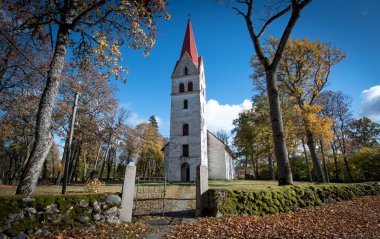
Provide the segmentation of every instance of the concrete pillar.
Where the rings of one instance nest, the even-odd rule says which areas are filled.
[[[131,222],[132,220],[133,199],[134,197],[135,180],[136,174],[136,167],[134,163],[130,162],[127,166],[125,173],[123,188],[122,195],[122,207],[120,213],[120,220],[123,222]]]
[[[199,165],[197,166],[196,185],[196,216],[202,216],[204,213],[208,208],[208,194],[207,196],[208,190],[208,167],[205,165]]]

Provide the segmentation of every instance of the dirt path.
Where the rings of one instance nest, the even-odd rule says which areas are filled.
[[[197,222],[197,219],[195,219],[195,191],[194,187],[188,186],[179,186],[172,195],[168,195],[166,202],[166,212],[164,217],[153,217],[143,221],[147,224],[152,228],[152,232],[144,236],[144,238],[149,239],[160,239],[165,237],[172,227],[176,225],[187,224],[193,224]]]
[[[301,209],[295,212],[276,215],[269,215],[261,217],[253,216],[237,216],[225,217],[220,219],[214,218],[205,218],[200,220],[198,224],[194,225],[180,225],[173,227],[166,237],[167,239],[209,238],[221,239],[224,238],[316,238],[380,238],[380,196],[369,196],[353,200],[329,204],[325,204],[321,206]]]

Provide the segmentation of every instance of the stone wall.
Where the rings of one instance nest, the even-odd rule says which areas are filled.
[[[43,236],[48,235],[52,230],[59,229],[68,229],[76,227],[88,227],[93,224],[106,223],[120,223],[120,213],[121,199],[119,195],[90,194],[92,195],[53,196],[34,196],[30,197],[18,196],[14,196],[0,197],[0,238],[4,238],[4,236],[13,237],[17,236],[21,238],[26,235]]]
[[[268,214],[283,213],[296,210],[304,207],[321,205],[323,203],[328,203],[346,200],[350,200],[356,197],[375,195],[380,195],[380,185],[377,183],[362,183],[360,184],[326,185],[306,186],[288,186],[264,189],[262,190],[235,190],[213,189],[208,190],[208,210],[211,216],[240,215],[260,215]]]

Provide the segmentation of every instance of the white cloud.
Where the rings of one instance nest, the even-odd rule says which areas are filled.
[[[127,120],[126,120],[128,124],[132,125],[134,127],[139,124],[145,122],[147,122],[147,120],[139,116],[138,114],[131,112],[128,116]]]
[[[237,105],[233,105],[225,104],[226,105],[219,104],[219,102],[213,99],[208,100],[206,108],[207,112],[207,127],[211,132],[215,132],[219,130],[223,130],[229,133],[233,128],[233,120],[236,119],[241,111],[249,109],[253,106],[250,100],[246,99],[241,104]]]
[[[372,120],[376,121],[380,120],[380,85],[377,85],[362,91],[361,95],[363,100],[362,101],[361,110],[362,115],[367,117],[371,119]]]

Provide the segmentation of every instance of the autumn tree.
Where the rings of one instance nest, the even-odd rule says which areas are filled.
[[[164,145],[164,139],[154,126],[150,123],[141,123],[134,128],[135,133],[133,134],[137,136],[135,140],[138,142],[138,154],[137,171],[138,175],[145,177],[146,176],[163,176],[163,154],[162,149]]]
[[[126,43],[127,47],[136,49],[145,48],[144,53],[147,54],[153,45],[156,32],[156,25],[154,21],[155,17],[163,17],[168,18],[166,11],[166,4],[165,0],[155,1],[113,1],[107,2],[103,0],[81,1],[57,1],[52,4],[48,4],[44,1],[33,1],[26,4],[27,8],[21,13],[28,17],[17,27],[20,31],[32,33],[29,37],[33,38],[34,29],[41,28],[51,28],[56,30],[49,33],[57,32],[54,39],[54,50],[47,73],[46,84],[40,100],[36,123],[35,139],[31,153],[16,190],[16,194],[30,194],[34,191],[42,166],[52,142],[51,127],[52,112],[59,86],[62,80],[62,73],[68,48],[79,66],[92,64],[106,72],[106,76],[123,79],[126,72],[118,63],[121,59],[119,48]],[[15,15],[19,14],[18,7],[19,1],[10,1],[16,6],[11,14]]]
[[[264,69],[266,82],[267,94],[269,100],[271,124],[272,128],[275,153],[278,169],[278,177],[279,185],[288,185],[293,183],[290,165],[289,162],[282,116],[280,105],[279,92],[277,84],[277,77],[276,73],[284,51],[293,29],[299,17],[301,12],[312,0],[298,0],[284,1],[284,4],[274,3],[273,6],[277,6],[275,12],[271,12],[266,18],[263,25],[260,27],[254,24],[252,18],[257,15],[253,0],[237,0],[236,2],[245,6],[246,10],[242,10],[236,7],[233,8],[238,14],[242,16],[245,22],[258,59]],[[290,16],[274,55],[269,55],[265,54],[262,43],[260,41],[266,30],[274,21],[287,14],[290,13]]]
[[[332,91],[325,91],[318,95],[316,100],[318,104],[322,105],[323,107],[320,113],[325,117],[333,119],[332,129],[334,134],[333,139],[330,144],[333,155],[335,168],[334,172],[336,181],[340,181],[340,169],[338,161],[338,149],[341,153],[342,154],[346,171],[349,178],[352,182],[353,178],[348,160],[347,149],[350,140],[350,131],[349,126],[353,119],[352,113],[350,109],[351,103],[351,98],[339,91],[336,92]]]
[[[330,43],[323,43],[319,41],[315,42],[305,39],[301,40],[298,39],[289,41],[280,61],[277,74],[277,78],[281,84],[281,88],[291,97],[294,99],[298,109],[298,114],[303,122],[306,138],[306,142],[308,146],[313,163],[318,182],[325,182],[326,180],[316,152],[316,139],[321,138],[329,143],[332,137],[331,128],[332,120],[327,118],[322,118],[319,116],[322,106],[316,104],[316,98],[326,85],[329,79],[330,72],[334,66],[345,58],[345,54],[342,51],[332,47]],[[280,41],[273,38],[270,38],[270,45],[267,49],[273,55],[275,55]]]

